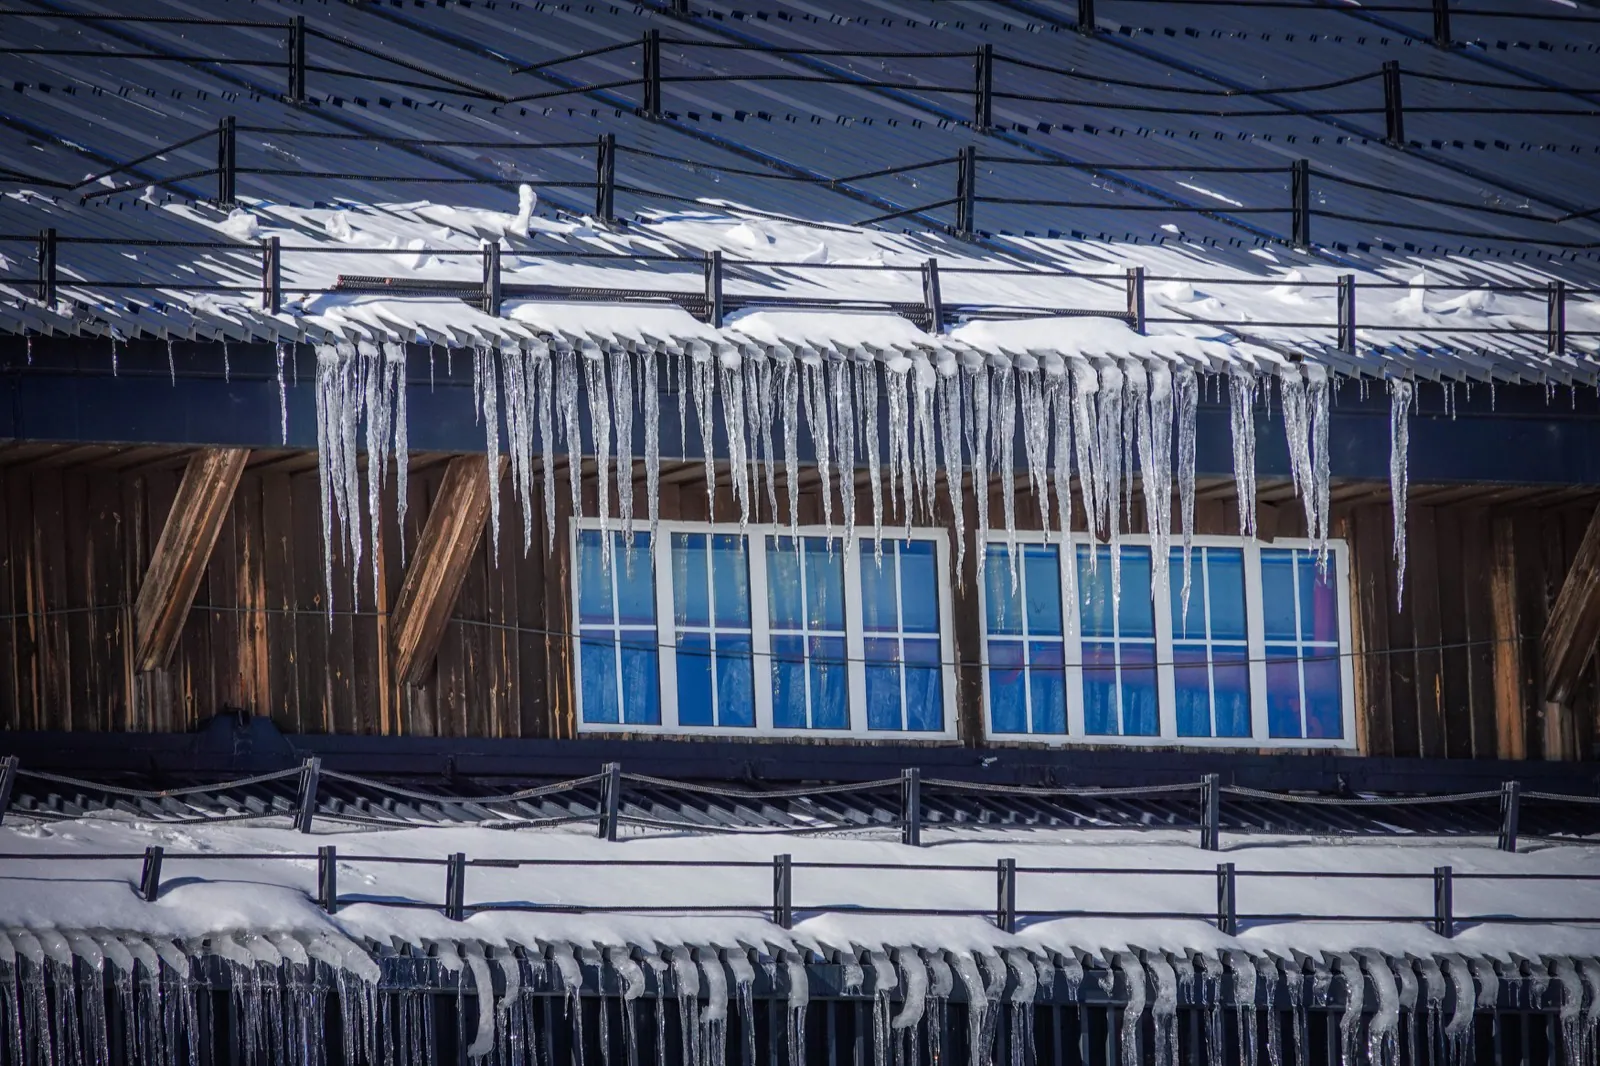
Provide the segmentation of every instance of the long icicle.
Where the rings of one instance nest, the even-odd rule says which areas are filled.
[[[1141,462],[1146,508],[1146,521],[1150,532],[1153,567],[1153,592],[1158,606],[1168,601],[1172,500],[1172,436],[1174,405],[1172,374],[1168,365],[1158,364],[1149,371],[1148,422],[1141,443],[1147,440],[1148,446],[1141,449]]]
[[[1174,379],[1176,417],[1178,438],[1177,451],[1177,477],[1179,486],[1180,518],[1183,552],[1182,610],[1186,619],[1191,589],[1191,553],[1194,528],[1196,463],[1197,419],[1199,380],[1193,368],[1186,365],[1180,367]]]
[[[1407,558],[1407,506],[1409,487],[1408,453],[1409,441],[1409,419],[1414,390],[1413,382],[1397,378],[1389,383],[1391,398],[1391,440],[1390,477],[1393,514],[1394,547],[1397,569],[1397,583],[1396,598],[1397,608],[1403,605],[1404,582]]]
[[[555,534],[556,484],[554,473],[554,366],[549,347],[542,341],[536,344],[530,356],[541,450],[541,472],[548,548],[553,551]]]
[[[938,383],[946,489],[949,498],[956,542],[956,574],[959,587],[964,578],[964,563],[966,540],[964,525],[964,465],[960,424],[962,387],[959,368],[952,363],[947,373],[941,373]]]
[[[625,347],[617,346],[610,350],[611,402],[614,417],[616,454],[615,465],[619,517],[625,544],[632,548],[634,527],[633,460],[632,452],[633,432],[633,419],[635,407],[632,355]]]
[[[609,567],[610,561],[611,536],[609,531],[610,501],[609,467],[611,439],[612,403],[603,352],[596,346],[586,346],[581,353],[591,425],[591,433],[596,466],[597,500],[602,541],[602,558]]]
[[[981,586],[986,567],[989,521],[988,507],[990,478],[988,458],[989,418],[989,367],[981,362],[970,370],[970,402],[972,435],[971,439],[973,482],[976,510],[975,541],[975,558],[977,577]]]
[[[1254,410],[1259,382],[1252,370],[1232,366],[1229,375],[1234,471],[1241,535],[1253,538],[1256,534],[1256,499],[1255,456],[1256,452]]]
[[[641,388],[644,404],[644,419],[646,482],[648,517],[651,544],[655,543],[658,534],[660,503],[660,398],[658,387],[658,363],[656,351],[646,348],[639,353]]]

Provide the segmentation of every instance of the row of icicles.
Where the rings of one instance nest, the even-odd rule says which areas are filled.
[[[1121,1066],[1138,1066],[1139,1032],[1150,1017],[1156,1066],[1177,1066],[1179,1001],[1202,1009],[1209,1066],[1221,1066],[1227,1047],[1226,1014],[1233,1013],[1237,1064],[1306,1064],[1307,1009],[1336,1012],[1342,1066],[1418,1063],[1417,1045],[1446,1048],[1449,1065],[1471,1062],[1473,1015],[1501,1006],[1538,1011],[1555,1007],[1566,1066],[1593,1064],[1600,1013],[1600,960],[1562,956],[1503,961],[1457,956],[1392,956],[1369,949],[1314,957],[1302,954],[1109,952],[1104,956],[1005,949],[995,953],[905,948],[838,953],[845,995],[872,997],[873,1065],[943,1063],[951,1000],[967,1012],[968,1066],[994,1066],[1003,1043],[1012,1066],[1034,1061],[1032,1018],[1037,1001],[1078,1001],[1088,967],[1121,972]],[[198,1066],[209,1057],[217,1021],[203,1008],[197,964],[214,955],[229,974],[241,1062],[283,1066],[327,1066],[329,1005],[337,1002],[344,1066],[436,1066],[433,1001],[420,986],[379,991],[380,966],[362,950],[338,935],[216,935],[183,943],[129,934],[9,930],[0,935],[0,1062],[38,1066],[108,1066],[115,1050],[124,1066]],[[458,988],[501,990],[474,997],[468,1057],[498,1066],[545,1066],[536,1032],[551,1016],[535,1011],[536,996],[561,995],[576,1066],[585,1066],[584,1012],[576,1008],[584,988],[619,989],[624,1044],[638,1039],[637,1011],[654,1011],[655,1033],[667,1033],[666,1012],[675,1009],[683,1045],[669,1056],[665,1040],[655,1040],[657,1066],[727,1066],[730,1041],[745,1041],[754,1063],[756,970],[786,1003],[786,1061],[802,1063],[810,989],[806,960],[787,950],[772,956],[743,950],[681,946],[658,951],[552,942],[508,948],[441,940],[424,949]],[[1277,1024],[1257,1025],[1257,1015],[1286,1000],[1293,1014],[1291,1060]],[[600,1066],[612,1066],[611,1011],[598,1011]],[[997,1040],[1002,1014],[1008,1015],[1010,1040]],[[108,1018],[108,991],[121,1016]]]
[[[686,454],[690,405],[701,441],[714,441],[719,418],[741,529],[753,519],[764,488],[767,515],[780,515],[777,467],[782,463],[790,523],[798,516],[801,426],[811,442],[827,536],[840,535],[847,544],[858,534],[855,471],[867,469],[874,540],[881,539],[886,513],[937,524],[935,490],[942,470],[960,572],[967,547],[962,481],[998,475],[1006,537],[1015,546],[1017,443],[1046,531],[1072,528],[1074,478],[1090,529],[1110,546],[1113,598],[1120,597],[1119,536],[1131,524],[1137,471],[1151,540],[1154,594],[1166,589],[1173,481],[1177,480],[1185,603],[1194,519],[1196,414],[1203,392],[1228,393],[1240,530],[1249,537],[1256,532],[1256,406],[1277,390],[1295,491],[1304,506],[1306,529],[1322,560],[1329,532],[1329,376],[1322,366],[1288,363],[1270,377],[1240,366],[1212,375],[1158,361],[1070,358],[1051,365],[997,361],[933,365],[928,359],[830,359],[647,346],[599,348],[540,343],[472,350],[475,410],[487,433],[491,537],[499,544],[501,426],[508,445],[511,486],[524,510],[524,550],[532,548],[536,483],[541,483],[547,538],[554,545],[557,480],[534,472],[554,469],[558,441],[566,455],[594,456],[600,522],[631,538],[634,528],[634,421],[642,420],[647,523],[653,536],[659,520],[662,373],[677,401],[680,454]],[[364,550],[377,585],[376,542],[387,463],[408,451],[404,344],[319,346],[316,397],[327,590],[332,611],[334,549],[350,563],[358,603]],[[1403,596],[1410,381],[1391,381],[1391,472],[1399,594]],[[572,514],[582,514],[581,465],[567,464]],[[990,529],[988,492],[974,492],[976,529]],[[715,499],[716,447],[703,448],[708,497]],[[399,519],[405,521],[407,464],[396,467]],[[368,455],[364,546],[358,454]],[[610,513],[613,481],[619,514]]]

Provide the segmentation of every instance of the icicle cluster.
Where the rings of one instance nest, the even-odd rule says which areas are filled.
[[[1240,531],[1256,534],[1256,407],[1278,387],[1293,479],[1319,559],[1325,559],[1329,527],[1329,377],[1322,366],[1290,363],[1266,380],[1238,365],[1205,377],[1188,365],[1071,356],[955,357],[924,352],[820,351],[805,347],[594,343],[551,339],[473,349],[474,406],[490,453],[490,538],[498,545],[502,434],[508,454],[510,489],[524,512],[524,550],[530,550],[541,510],[549,544],[556,528],[556,451],[593,457],[600,524],[631,538],[635,527],[635,460],[644,461],[645,516],[653,533],[659,522],[662,384],[676,392],[681,451],[696,443],[713,501],[720,465],[726,472],[738,520],[798,524],[801,455],[821,476],[820,515],[828,535],[851,543],[866,522],[857,512],[857,472],[866,469],[874,540],[888,525],[949,524],[956,534],[958,566],[965,561],[968,518],[961,488],[971,477],[977,530],[991,528],[989,487],[998,481],[1002,528],[1015,566],[1018,480],[1032,493],[1046,529],[1059,535],[1076,523],[1074,487],[1083,504],[1082,522],[1108,549],[1114,598],[1120,595],[1120,538],[1133,527],[1136,493],[1151,537],[1156,596],[1165,595],[1176,481],[1186,603],[1194,519],[1198,407],[1208,384],[1227,384]],[[335,550],[359,571],[364,552],[378,577],[376,538],[386,457],[407,447],[403,344],[322,346],[318,351],[317,401],[330,607]],[[1391,387],[1397,558],[1403,570],[1407,432],[1413,386],[1396,380]],[[583,513],[581,464],[566,463],[572,513]],[[368,453],[366,537],[358,510],[361,451]],[[406,500],[404,462],[397,464],[399,506]]]

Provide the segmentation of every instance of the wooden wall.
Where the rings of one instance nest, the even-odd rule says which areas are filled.
[[[0,729],[183,731],[227,707],[269,715],[284,731],[457,736],[569,736],[574,729],[567,642],[566,473],[558,468],[557,551],[546,553],[542,497],[535,487],[533,550],[523,553],[523,516],[508,479],[502,483],[498,554],[484,532],[431,669],[415,687],[395,679],[388,617],[441,480],[447,455],[413,455],[405,527],[398,527],[392,473],[385,491],[378,587],[364,558],[359,604],[352,601],[349,566],[336,560],[334,616],[326,613],[317,457],[306,452],[253,452],[168,669],[136,673],[131,608],[189,456],[186,449],[13,444],[0,446]],[[1523,488],[1416,488],[1409,506],[1409,558],[1403,607],[1396,605],[1387,486],[1353,483],[1334,487],[1334,529],[1351,543],[1360,743],[1367,754],[1435,757],[1594,758],[1597,742],[1594,663],[1569,707],[1544,711],[1539,665],[1539,636],[1600,492]],[[702,521],[709,516],[703,469],[697,462],[663,471],[662,516]],[[1237,535],[1239,524],[1231,480],[1202,483],[1197,501],[1197,532]],[[1260,535],[1303,536],[1302,509],[1287,485],[1267,484],[1259,495]],[[954,609],[957,659],[977,659],[979,603],[971,545]],[[981,671],[968,667],[959,679],[960,731],[969,744],[981,739]],[[821,497],[814,470],[801,479],[801,521],[821,523]],[[724,471],[715,497],[716,518],[732,519],[738,512]],[[1037,527],[1037,507],[1019,478],[1018,524]],[[585,476],[585,514],[598,513],[594,479]],[[858,521],[871,523],[864,477],[858,493]],[[1000,491],[991,485],[991,524],[1001,524]],[[948,526],[950,503],[941,489],[937,511]],[[636,491],[638,515],[644,515],[642,466]],[[969,534],[976,504],[969,490],[965,504]]]

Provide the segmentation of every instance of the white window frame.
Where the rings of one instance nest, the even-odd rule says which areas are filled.
[[[1080,547],[1105,545],[1079,532],[1066,537],[1034,531],[1015,533],[1016,542],[1054,544],[1069,563],[1061,566],[1066,660],[1067,733],[997,733],[992,728],[987,602],[979,604],[979,654],[983,675],[982,717],[985,740],[1002,744],[1036,744],[1049,746],[1264,748],[1353,750],[1357,748],[1348,546],[1344,540],[1328,540],[1329,561],[1338,601],[1342,739],[1274,738],[1269,736],[1260,554],[1262,549],[1315,549],[1315,542],[1305,538],[1279,538],[1270,542],[1231,536],[1194,536],[1192,545],[1243,549],[1250,688],[1250,737],[1194,737],[1178,736],[1171,608],[1160,594],[1155,605],[1158,713],[1159,732],[1152,736],[1100,735],[1085,732],[1082,638],[1076,584],[1076,551]],[[1151,537],[1131,534],[1119,538],[1121,545],[1151,548]],[[978,549],[1007,543],[1007,533],[991,529]],[[1181,562],[1169,569],[1168,582],[1182,584]],[[978,582],[978,597],[987,595],[982,581]],[[1168,547],[1182,547],[1176,537]]]
[[[573,689],[578,734],[687,735],[735,737],[842,738],[882,742],[957,740],[957,672],[954,665],[953,616],[949,541],[944,529],[913,526],[909,539],[934,543],[938,582],[939,632],[944,728],[940,731],[873,730],[867,728],[866,685],[860,566],[873,564],[870,528],[857,527],[857,539],[847,548],[837,526],[833,531],[835,549],[843,554],[849,726],[843,729],[777,727],[773,725],[770,613],[767,578],[766,543],[767,537],[828,537],[826,527],[751,524],[741,530],[737,523],[661,521],[652,544],[661,718],[660,725],[586,723],[582,703],[582,648],[573,625]],[[671,540],[674,533],[746,535],[754,674],[755,726],[681,725],[677,702],[676,631],[671,563]],[[602,528],[598,519],[584,518],[570,522],[570,593],[574,620],[579,599],[578,533]],[[883,529],[882,540],[907,540],[904,529]],[[615,532],[618,526],[614,519],[606,527]]]

